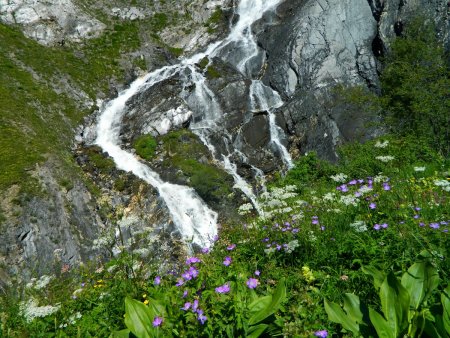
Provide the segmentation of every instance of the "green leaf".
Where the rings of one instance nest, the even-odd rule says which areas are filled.
[[[413,309],[417,310],[420,306],[431,294],[435,290],[439,283],[439,276],[436,268],[435,268],[427,261],[422,261],[414,264],[403,274],[401,282],[410,295],[410,305]]]
[[[326,311],[328,315],[329,320],[342,325],[346,329],[353,332],[355,335],[359,335],[360,330],[359,329],[359,325],[356,320],[356,318],[353,318],[346,314],[344,312],[341,307],[337,304],[329,301],[325,299],[324,302]],[[358,301],[359,303],[359,298]]]
[[[125,329],[120,331],[116,331],[112,333],[111,332],[110,338],[129,338],[130,331],[129,329]]]
[[[449,336],[450,334],[450,285],[442,292],[441,296],[441,300],[443,308],[443,325]]]
[[[391,271],[386,277],[380,288],[380,292],[379,292],[383,313],[385,318],[395,337],[399,336],[408,326],[408,315],[409,311],[410,297],[407,291],[396,278]]]
[[[358,323],[362,323],[363,321],[363,313],[361,310],[361,306],[359,297],[355,295],[350,293],[346,293],[344,296],[344,309],[352,320],[356,321]]]
[[[281,304],[286,298],[286,290],[285,281],[283,277],[278,283],[278,285],[272,297],[272,300],[269,306],[253,314],[250,318],[248,322],[249,325],[253,325],[258,323],[262,321],[277,311]]]
[[[379,337],[380,338],[397,338],[397,336],[392,332],[391,328],[388,324],[388,323],[383,317],[383,316],[371,308],[369,308],[369,316],[372,323]]]
[[[362,271],[366,274],[371,276],[374,280],[374,286],[378,289],[379,289],[385,278],[385,274],[374,267],[375,266],[364,266],[362,267]]]
[[[152,314],[148,307],[147,307],[142,303],[136,300],[126,297],[125,300],[125,323],[127,327],[133,334],[139,338],[147,338],[152,337],[152,325],[151,327]]]
[[[250,313],[255,313],[264,309],[268,309],[272,301],[272,297],[273,296],[269,295],[267,296],[266,296],[258,298],[251,303],[248,307],[249,307]]]
[[[161,303],[154,299],[149,297],[148,299],[149,301],[148,307],[151,313],[152,317],[159,316],[163,317],[166,315],[166,311],[164,306]]]
[[[267,328],[269,326],[266,324],[258,324],[260,325],[255,325],[250,327],[247,333],[247,338],[256,338],[260,336]]]

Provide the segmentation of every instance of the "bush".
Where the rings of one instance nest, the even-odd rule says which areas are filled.
[[[155,138],[151,135],[143,135],[136,139],[134,143],[134,147],[135,149],[137,154],[144,159],[149,160],[150,160],[154,157],[157,146],[157,143]]]

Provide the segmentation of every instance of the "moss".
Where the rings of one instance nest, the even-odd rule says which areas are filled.
[[[91,147],[87,149],[87,154],[92,165],[101,172],[105,173],[109,173],[115,168],[115,164],[113,160],[102,153],[100,148],[98,147]]]
[[[208,57],[204,57],[198,64],[201,69],[204,70],[207,66],[209,64],[209,60]]]
[[[207,69],[206,74],[209,79],[220,78],[221,76],[220,72],[214,67],[213,66],[209,66]]]
[[[134,147],[136,151],[137,154],[141,157],[147,160],[151,160],[154,157],[157,146],[157,143],[155,138],[151,135],[144,135],[140,137],[134,142]]]
[[[184,49],[182,48],[168,47],[168,49],[174,56],[179,57],[184,54]]]
[[[163,143],[162,147],[170,157],[166,158],[163,164],[166,167],[173,168],[177,171],[179,176],[187,177],[189,185],[193,187],[201,197],[207,201],[218,203],[226,196],[232,193],[233,179],[227,173],[205,160],[209,158],[209,151],[201,142],[196,135],[185,129],[175,131],[161,137]]]

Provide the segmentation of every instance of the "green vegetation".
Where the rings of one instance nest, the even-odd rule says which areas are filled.
[[[137,154],[144,159],[149,160],[150,160],[155,156],[155,152],[157,147],[157,142],[155,138],[151,135],[143,135],[136,139],[134,143],[134,147],[136,151]]]
[[[197,136],[190,131],[185,129],[171,132],[161,137],[162,145],[163,149],[168,155],[163,164],[164,167],[171,168],[181,176],[188,179],[188,184],[196,190],[199,195],[207,201],[218,203],[232,193],[233,179],[226,173],[218,168],[213,164],[209,162],[209,152],[205,145],[199,140]]]
[[[312,153],[300,159],[288,174],[273,181],[269,190],[260,195],[259,204],[264,213],[257,217],[250,203],[242,205],[238,211],[247,220],[243,224],[221,224],[219,237],[212,239],[214,249],[205,248],[192,257],[181,257],[175,266],[142,261],[138,252],[125,252],[96,270],[63,271],[41,288],[42,279],[23,291],[26,300],[35,303],[20,303],[22,295],[14,294],[0,299],[1,334],[6,337],[29,336],[107,336],[113,332],[115,337],[130,337],[129,330],[139,337],[246,337],[270,336],[317,337],[336,336],[347,337],[355,335],[392,337],[423,336],[444,337],[450,335],[449,297],[450,263],[449,249],[450,198],[449,161],[445,144],[445,115],[448,99],[432,81],[424,81],[425,72],[419,71],[423,64],[429,66],[434,80],[448,88],[448,83],[434,70],[433,62],[443,65],[420,49],[422,31],[417,42],[408,35],[393,44],[393,56],[386,59],[382,97],[369,102],[367,106],[382,111],[393,123],[392,133],[363,144],[350,144],[339,149],[340,161],[335,165],[321,161]],[[227,175],[210,164],[207,150],[192,132],[180,130],[158,138],[165,159],[162,166],[189,180],[199,193],[221,202],[229,192],[231,181]],[[109,165],[100,153],[88,155],[96,166],[108,171]],[[349,94],[355,104],[367,104],[359,95]],[[416,63],[415,49],[417,45],[423,60]],[[410,89],[418,96],[409,96]],[[114,214],[111,206],[106,212]],[[443,124],[436,127],[435,120]]]

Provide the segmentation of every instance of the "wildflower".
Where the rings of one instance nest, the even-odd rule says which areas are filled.
[[[321,231],[325,231],[325,226],[322,226],[320,227]]]
[[[383,183],[383,188],[386,192],[387,191],[391,190],[391,188],[389,184],[387,183]]]
[[[347,186],[348,185],[344,184],[340,186],[336,189],[339,190],[342,192],[344,192],[344,193],[349,191]]]
[[[186,298],[188,295],[188,290],[185,290],[183,293],[182,298]]]
[[[232,251],[234,248],[235,250],[236,244],[232,244],[228,246],[227,249],[228,251]]]
[[[180,278],[177,280],[176,286],[179,287],[183,285],[184,283],[184,279]]]
[[[374,229],[378,231],[378,230],[382,229],[381,228],[380,224],[375,224],[373,227]]]
[[[188,272],[192,278],[196,278],[197,277],[199,273],[197,269],[196,268],[191,266],[188,271]]]
[[[315,278],[312,272],[308,266],[303,266],[302,269],[302,274],[304,278],[305,278],[308,283],[311,283],[315,281]]]
[[[184,273],[183,271],[182,278],[187,281],[188,281],[192,279],[192,277],[190,273],[188,272],[190,271],[185,271]]]
[[[146,305],[147,305],[149,304],[149,300],[146,299],[146,301],[145,299],[143,303]]]
[[[340,279],[343,281],[348,281],[349,277],[347,275],[343,275],[339,277],[341,278]]]
[[[356,185],[357,184],[357,180],[353,180],[355,179],[351,180],[351,181],[347,183],[350,185]]]
[[[198,299],[195,299],[192,306],[192,309],[194,312],[197,311],[199,303]]]
[[[222,294],[228,293],[230,291],[230,287],[229,283],[227,283],[223,285],[216,288],[215,289],[216,292]]]
[[[430,228],[437,229],[441,228],[440,227],[439,223],[431,223],[429,224]]]
[[[376,203],[373,203],[373,202],[369,204],[369,208],[373,210],[374,209],[376,209]]]
[[[388,225],[387,223],[383,223],[382,225],[381,223],[381,227],[384,229],[385,229],[389,226]]]
[[[226,256],[223,262],[223,265],[228,266],[232,263],[232,261],[231,257],[227,256]]]
[[[276,250],[279,251],[281,250],[282,246],[278,244],[276,246]]]
[[[209,248],[206,247],[202,249],[202,253],[204,254],[208,254],[209,252]]]
[[[390,141],[385,140],[387,141],[380,142],[379,140],[375,143],[374,147],[379,148],[386,148],[388,146],[389,142]]]
[[[424,227],[425,225],[425,223],[421,222],[419,224],[420,227]]]
[[[197,318],[199,322],[203,325],[207,320],[207,317],[206,316],[202,314],[198,314],[198,318]]]
[[[351,224],[350,223],[350,227],[354,228],[356,232],[362,232],[367,231],[367,226],[364,221],[357,221]]]
[[[321,331],[316,331],[314,334],[314,336],[321,338],[326,338],[328,337],[328,333],[327,330],[319,330]]]
[[[257,270],[253,273],[257,276],[260,276],[260,272],[261,271]]]
[[[414,167],[414,171],[418,172],[422,172],[425,171],[426,167]]]
[[[333,181],[341,183],[345,182],[347,180],[348,176],[342,173],[337,174],[329,177],[333,180]]]
[[[412,217],[415,219],[421,218],[420,217],[420,215],[417,215],[417,214]]]
[[[157,327],[161,325],[163,321],[163,318],[158,316],[156,316],[153,321],[152,323],[153,327]]]
[[[316,225],[317,224],[319,223],[318,217],[317,216],[313,216],[312,219],[312,224]]]
[[[380,156],[374,157],[377,159],[381,161],[382,162],[386,163],[395,159],[395,157],[387,155],[388,156]]]
[[[246,284],[250,289],[254,289],[258,286],[259,282],[258,279],[253,278],[249,278],[246,283]]]
[[[195,257],[191,257],[186,260],[186,265],[190,265],[192,264],[201,262],[201,260],[199,258]]]
[[[160,285],[161,281],[161,277],[160,276],[156,276],[154,280],[154,285]]]
[[[186,302],[182,308],[181,309],[185,311],[186,311],[190,308],[192,304],[190,302]]]

